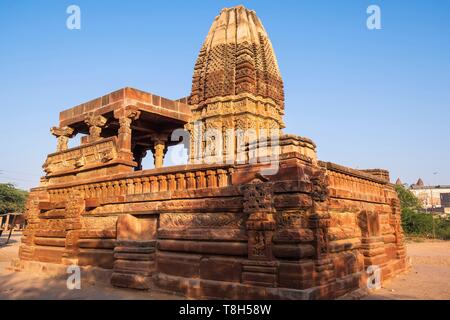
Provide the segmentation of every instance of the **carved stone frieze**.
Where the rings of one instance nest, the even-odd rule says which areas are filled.
[[[53,174],[62,171],[79,169],[89,165],[105,163],[117,158],[117,149],[114,139],[110,139],[106,140],[103,140],[96,143],[64,151],[53,155],[49,155],[43,167],[47,174]]]
[[[242,228],[244,225],[244,220],[246,215],[243,213],[234,214],[236,213],[200,213],[196,214],[180,213],[175,213],[173,214],[162,214],[160,217],[160,226],[163,228]]]
[[[304,226],[305,226],[304,219],[306,219],[308,215],[304,212],[281,212],[276,214],[276,217],[277,227],[281,229],[282,228],[300,228]]]
[[[274,209],[273,190],[273,184],[268,182],[263,182],[257,179],[256,178],[253,182],[242,186],[241,189],[244,199],[244,212],[250,213],[257,212],[268,212],[272,213]]]

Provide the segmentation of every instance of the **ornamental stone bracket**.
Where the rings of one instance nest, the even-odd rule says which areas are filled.
[[[66,126],[67,127],[54,127],[50,129],[51,134],[57,137],[57,152],[61,152],[67,150],[68,148],[68,143],[69,139],[73,137],[74,133],[74,129]]]
[[[95,142],[101,139],[101,135],[102,129],[106,124],[107,120],[106,118],[100,115],[96,115],[92,113],[89,114],[85,116],[85,123],[88,125],[89,129],[89,135],[88,142],[90,143]]]

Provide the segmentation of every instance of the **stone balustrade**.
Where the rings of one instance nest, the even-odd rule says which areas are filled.
[[[187,165],[184,170],[149,170],[137,172],[131,175],[121,178],[97,181],[92,183],[85,183],[81,185],[66,186],[62,187],[55,186],[48,189],[51,203],[66,201],[71,191],[78,190],[84,199],[97,199],[102,200],[119,196],[125,196],[138,195],[162,192],[182,191],[187,190],[210,188],[219,188],[226,187],[231,185],[231,176],[233,169],[229,166],[212,167],[200,169],[190,168]]]
[[[389,182],[385,180],[362,171],[349,168],[330,163],[321,162],[321,165],[327,167],[327,172],[330,194],[333,197],[345,199],[349,199],[369,202],[384,203],[389,196],[386,192],[386,186]]]
[[[385,202],[384,187],[376,182],[366,180],[341,173],[330,171],[328,177],[329,177],[330,189],[331,195],[334,196],[344,198],[348,198],[365,201],[374,202]]]

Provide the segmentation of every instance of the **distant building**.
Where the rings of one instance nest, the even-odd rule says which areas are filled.
[[[446,185],[426,186],[421,178],[415,184],[411,185],[410,190],[414,194],[421,200],[423,205],[426,210],[438,213],[443,213],[450,214],[450,185]]]

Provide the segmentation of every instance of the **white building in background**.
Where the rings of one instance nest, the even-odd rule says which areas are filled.
[[[416,195],[422,202],[425,209],[430,212],[450,214],[450,185],[446,185],[426,186],[422,180],[423,179],[419,179],[416,184],[411,185],[410,189],[412,193]]]

